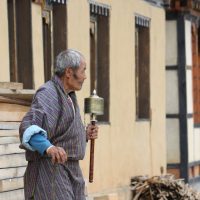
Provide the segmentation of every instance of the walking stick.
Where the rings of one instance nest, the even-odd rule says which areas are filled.
[[[104,107],[104,100],[98,96],[97,95],[95,89],[92,94],[89,98],[85,98],[85,113],[87,113],[91,115],[91,124],[94,125],[96,124],[96,115],[103,115]],[[89,182],[91,183],[93,182],[94,166],[94,154],[95,140],[93,139],[91,139],[90,148],[90,157],[89,174]]]

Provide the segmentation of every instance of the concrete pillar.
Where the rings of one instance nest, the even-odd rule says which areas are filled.
[[[9,58],[9,46],[8,23],[8,19],[7,4],[7,0],[1,0],[0,3],[0,60],[1,62],[0,67],[1,71],[0,76],[0,82],[9,82],[10,80],[10,75]]]
[[[41,6],[37,4],[33,3],[32,4],[32,38],[33,44],[32,42],[33,52],[33,73],[34,88],[36,89],[44,83],[44,69],[43,50],[43,42],[42,23],[42,13]]]

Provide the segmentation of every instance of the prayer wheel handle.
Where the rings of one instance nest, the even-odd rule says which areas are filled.
[[[92,183],[93,181],[94,167],[94,153],[95,143],[95,139],[91,139],[90,148],[90,157],[89,172],[89,182]],[[96,120],[92,120],[91,123],[93,125],[97,124],[96,123]]]

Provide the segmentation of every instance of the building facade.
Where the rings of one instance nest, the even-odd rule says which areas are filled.
[[[96,87],[98,95],[105,99],[105,114],[98,118],[99,128],[99,137],[95,144],[94,177],[94,183],[88,183],[89,160],[89,143],[85,159],[81,163],[86,183],[88,196],[91,199],[111,199],[126,200],[130,198],[130,178],[137,175],[159,175],[166,172],[166,139],[165,82],[165,12],[162,1],[125,0],[70,0],[66,1],[18,0],[0,0],[0,52],[1,66],[0,81],[9,83],[18,82],[23,83],[23,89],[15,90],[15,95],[23,93],[25,95],[18,95],[18,100],[27,101],[26,95],[31,94],[42,84],[51,78],[54,68],[53,64],[55,56],[62,50],[69,48],[73,48],[82,52],[85,56],[87,64],[87,79],[82,90],[77,93],[83,119],[89,124],[89,117],[83,114],[83,99],[89,96],[92,90]],[[0,165],[0,174],[6,174],[0,178],[5,187],[1,188],[0,199],[22,199],[23,189],[23,171],[26,164],[23,158],[23,152],[17,150],[16,154],[12,149],[9,153],[1,152],[0,159],[4,160],[5,164]],[[15,102],[12,112],[19,112],[19,106],[23,111],[17,120],[19,122],[29,106]],[[7,133],[5,126],[6,122],[2,117],[2,134],[5,138]],[[17,169],[21,173],[5,173],[5,169],[9,171],[11,167]],[[14,97],[13,90],[9,89],[9,94],[5,95],[5,89],[0,94],[6,96]],[[3,107],[12,106],[9,102]],[[8,145],[5,141],[0,145]],[[9,119],[13,124],[15,119]],[[18,124],[14,129],[16,134]]]
[[[167,122],[166,120],[167,127],[166,131],[167,135],[167,155],[168,171],[177,175],[177,177],[182,177],[188,182],[195,185],[199,184],[200,170],[199,172],[200,160],[200,156],[199,152],[200,148],[199,125],[199,72],[199,25],[200,9],[199,11],[200,1],[196,0],[185,0],[181,1],[171,1],[167,10],[166,11],[166,84],[166,112]]]

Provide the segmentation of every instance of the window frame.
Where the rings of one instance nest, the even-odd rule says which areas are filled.
[[[150,97],[150,18],[143,16],[137,14],[135,17],[135,92],[136,111],[135,113],[137,122],[138,121],[147,121],[151,120]]]
[[[91,94],[95,88],[99,96],[104,98],[104,115],[100,116],[97,116],[97,120],[101,123],[110,123],[110,57],[110,50],[109,46],[110,36],[110,32],[109,11],[108,7],[109,6],[96,3],[94,4],[90,4],[90,77],[91,81],[90,86]],[[94,34],[94,38],[91,39],[91,34]],[[91,27],[92,25],[93,23],[93,28]],[[100,41],[104,40],[104,42]]]

